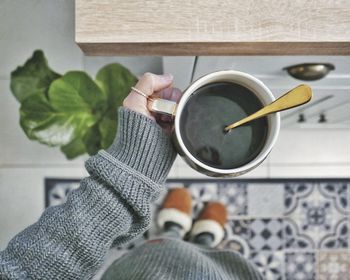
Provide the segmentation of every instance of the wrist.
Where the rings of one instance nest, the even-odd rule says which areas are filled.
[[[118,110],[118,128],[117,135],[113,143],[106,151],[114,158],[156,182],[164,182],[176,157],[176,152],[169,136],[155,121],[140,113],[131,110],[125,107],[120,107]]]

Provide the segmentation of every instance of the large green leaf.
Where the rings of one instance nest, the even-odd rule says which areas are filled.
[[[61,146],[61,151],[66,155],[67,159],[72,159],[78,156],[87,152],[90,155],[94,155],[102,148],[101,145],[101,136],[100,132],[98,128],[98,123],[88,129],[84,136],[81,138],[77,138],[73,140],[65,146]]]
[[[48,102],[45,96],[40,93],[34,94],[23,102],[20,108],[20,123],[24,131],[28,137],[33,140],[37,140],[35,129],[48,122],[49,122],[52,117],[53,109]]]
[[[88,75],[83,72],[74,71],[76,72],[69,72],[62,77],[54,81],[49,88],[49,101],[43,94],[35,94],[23,101],[21,108],[21,123],[22,127],[30,139],[34,139],[51,146],[59,146],[71,144],[63,149],[63,151],[70,151],[79,144],[77,138],[82,138],[93,125],[98,122],[106,106],[105,104],[106,98],[102,91]]]
[[[98,124],[96,124],[87,131],[83,138],[83,142],[85,146],[86,150],[89,155],[93,155],[97,153],[102,147],[101,146],[101,134],[98,128]]]
[[[117,118],[113,119],[112,119],[108,117],[104,117],[99,123],[99,130],[101,137],[101,148],[103,149],[107,149],[112,143],[116,135],[117,127]]]
[[[113,108],[115,109],[122,104],[123,101],[130,91],[130,87],[134,85],[137,81],[137,79],[128,69],[121,65],[117,63],[112,63],[114,64],[109,64],[100,69],[96,75],[96,79],[102,86],[107,95],[109,108]]]
[[[87,130],[90,127],[97,121],[96,117],[89,112],[85,111],[78,111],[73,114],[71,112],[57,111],[53,108],[42,94],[34,94],[29,98],[25,99],[22,104],[20,110],[21,115],[20,122],[21,125],[26,134],[29,138],[51,146],[59,146],[68,144],[74,139],[84,134]]]
[[[17,100],[21,102],[29,96],[39,93],[46,94],[51,83],[56,79],[60,77],[60,75],[51,70],[48,65],[46,58],[41,50],[36,50],[31,58],[22,66],[17,67],[11,74],[11,80],[10,87],[13,94],[17,99]]]
[[[105,93],[101,89],[85,72],[79,71],[72,71],[66,73],[63,77],[53,82],[50,87],[49,92],[49,100],[52,107],[59,111],[70,112],[73,114],[80,111],[87,111],[93,114],[100,114],[107,109],[106,100],[107,98]]]
[[[86,153],[86,148],[84,143],[81,138],[76,138],[66,145],[60,147],[61,150],[65,155],[67,159],[72,159],[76,157],[85,153]]]
[[[117,127],[117,108],[122,105],[123,101],[130,91],[131,86],[135,85],[137,79],[128,69],[117,63],[113,63],[105,66],[99,70],[96,76],[96,80],[97,82],[106,94],[108,100],[107,102],[108,106],[107,110],[99,124],[99,130],[101,134],[101,147],[104,149],[108,148],[112,143],[116,133]]]
[[[104,66],[97,74],[95,82],[84,72],[76,71],[68,72],[63,77],[50,69],[42,51],[35,51],[30,59],[24,64],[11,73],[11,89],[15,97],[21,102],[20,113],[20,124],[29,138],[51,146],[61,146],[61,150],[69,160],[87,152],[91,155],[96,153],[101,148],[106,149],[112,144],[117,128],[117,108],[122,105],[124,99],[130,91],[130,87],[136,83],[137,79],[129,70],[119,64],[112,64]]]

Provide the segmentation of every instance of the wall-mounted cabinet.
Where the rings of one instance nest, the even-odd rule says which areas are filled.
[[[86,55],[285,55],[289,54],[324,55],[350,55],[350,2],[346,0],[332,1],[326,0],[310,1],[306,0],[292,1],[269,0],[265,1],[245,0],[196,0],[192,1],[184,0],[102,0],[76,0],[76,41]]]

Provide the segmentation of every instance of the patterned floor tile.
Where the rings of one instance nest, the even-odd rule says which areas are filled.
[[[265,280],[280,280],[284,279],[284,252],[282,251],[278,251],[274,252],[268,251],[263,250],[263,251],[256,252],[252,252],[249,259],[254,263],[257,268],[263,275]]]
[[[319,188],[320,192],[326,197],[327,197],[331,198],[334,202],[335,207],[339,210],[338,211],[345,214],[350,212],[349,203],[350,203],[349,199],[350,191],[349,184],[342,182],[337,183],[331,182],[320,183]]]
[[[203,181],[172,180],[166,183],[166,188],[187,187],[191,193],[193,200],[193,217],[195,218],[207,202],[217,200],[221,201],[227,205],[229,214],[229,220],[225,227],[225,237],[219,248],[237,251],[254,263],[267,280],[276,280],[280,279],[291,280],[350,280],[350,251],[343,250],[350,248],[349,242],[350,238],[350,182],[325,181],[321,183],[279,182],[271,181],[271,184],[264,181],[260,183],[255,182],[219,181],[215,182],[211,180]],[[56,205],[64,202],[68,193],[79,185],[71,185],[64,182],[61,186],[46,188],[46,206]],[[153,219],[150,229],[142,236],[118,249],[125,251],[132,249],[148,239],[159,236],[160,232]],[[154,220],[167,192],[163,192],[158,200],[154,202],[151,208]]]
[[[275,199],[281,196],[275,184],[267,187],[254,183],[216,182],[197,182],[183,184],[190,189],[193,200],[195,218],[206,202],[218,200],[228,205],[229,215],[229,221],[225,227],[225,237],[219,248],[237,251],[254,263],[263,274],[266,279],[305,280],[344,279],[344,271],[349,274],[349,264],[345,263],[345,258],[350,256],[344,253],[337,255],[335,249],[344,248],[349,248],[349,210],[350,192],[348,183],[329,183],[325,182],[321,184],[309,183],[285,183],[281,185],[283,198]],[[328,249],[318,257],[321,265],[318,273],[315,253],[307,250]],[[179,187],[179,183],[173,182],[168,188]],[[155,205],[159,208],[161,199]],[[152,229],[147,233],[152,235]],[[131,243],[131,247],[136,245]]]
[[[265,250],[269,250],[274,251],[283,249],[284,245],[283,234],[283,223],[282,219],[253,219],[249,225],[249,244],[251,249],[255,251]]]
[[[283,217],[284,207],[283,199],[284,195],[284,184],[275,184],[257,183],[248,184],[247,191],[247,195],[248,209],[247,214],[251,217]]]
[[[225,227],[225,237],[222,243],[217,247],[219,248],[232,250],[236,251],[240,253],[244,256],[248,258],[250,254],[250,248],[248,243],[249,237],[249,228],[250,220],[246,220],[242,219],[243,220],[229,220]]]
[[[296,252],[294,253],[285,253],[285,280],[315,280],[315,253]]]
[[[224,239],[224,241],[219,244],[217,248],[220,249],[231,250],[239,253],[245,257],[247,259],[250,253],[250,250],[248,245],[245,241],[245,240],[238,236],[235,236],[229,239]]]
[[[236,219],[234,220],[229,220],[226,227],[226,232],[225,241],[221,244],[222,248],[234,247],[235,250],[248,257],[250,251],[259,251],[263,250],[268,251],[274,251],[283,249],[284,242],[283,239],[283,224],[282,219]]]
[[[192,183],[187,185],[188,188],[191,193],[192,197],[193,205],[193,216],[196,217],[202,209],[205,204],[206,203],[212,201],[218,200],[218,184],[216,183],[205,182],[201,183]]]
[[[291,213],[297,208],[298,204],[300,198],[303,198],[309,196],[312,192],[314,187],[312,183],[286,183],[284,189],[284,201],[285,209],[284,214],[287,215]]]
[[[345,280],[350,279],[350,252],[342,252],[332,251],[334,252],[326,251],[320,251],[318,254],[318,271],[317,280]]]
[[[229,218],[232,218],[238,215],[243,215],[247,214],[247,184],[237,183],[218,183],[218,187],[217,192],[219,202],[220,201],[227,206]]]
[[[283,220],[284,238],[284,243],[285,241],[284,247],[287,249],[295,249],[293,250],[302,249],[312,249],[316,247],[314,240],[310,237],[306,235],[299,232],[298,225],[291,219],[286,218]]]
[[[341,184],[336,186],[308,183],[303,184],[285,184],[285,215],[289,218],[285,224],[286,248],[298,248],[299,243],[303,245],[302,248],[327,248],[331,249],[342,248],[348,248],[349,222],[347,219],[347,188],[343,188]],[[339,193],[345,193],[341,200]]]
[[[345,248],[349,248],[349,219],[345,218],[339,222],[333,232],[323,237],[320,243],[320,249],[324,249]]]

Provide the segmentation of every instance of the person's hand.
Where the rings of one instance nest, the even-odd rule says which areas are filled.
[[[135,87],[137,89],[143,92],[148,96],[157,97],[170,100],[177,102],[180,100],[182,94],[180,90],[172,87],[173,77],[169,74],[161,75],[157,75],[150,73],[145,73],[139,80]],[[123,102],[123,106],[129,109],[145,115],[153,120],[157,121],[158,124],[168,132],[171,132],[173,128],[173,117],[154,113],[149,111],[147,107],[147,99],[143,96],[132,90]]]

